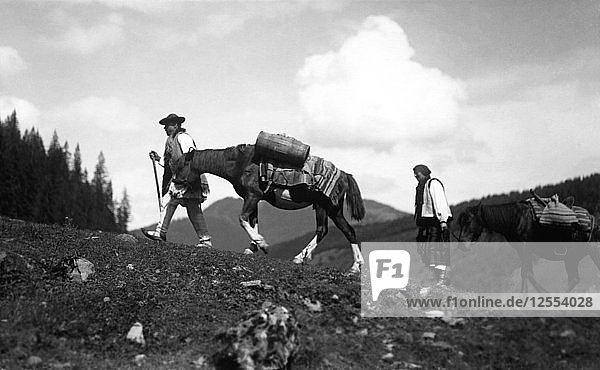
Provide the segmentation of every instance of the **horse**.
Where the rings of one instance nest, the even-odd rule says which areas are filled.
[[[261,186],[258,162],[254,159],[255,146],[246,143],[222,149],[208,149],[191,151],[180,159],[179,166],[181,181],[191,184],[198,183],[201,173],[208,173],[223,178],[232,184],[235,191],[244,200],[239,219],[240,224],[251,240],[250,248],[244,250],[244,254],[254,254],[260,249],[267,254],[269,245],[258,230],[258,202],[264,200],[278,209],[293,210],[300,209],[312,205],[315,211],[316,229],[314,237],[301,252],[294,257],[293,262],[299,264],[306,263],[312,259],[312,253],[328,232],[328,216],[343,233],[351,245],[354,261],[350,273],[358,273],[364,261],[355,232],[344,216],[343,209],[345,198],[353,220],[361,221],[365,215],[364,204],[359,187],[352,175],[341,170],[337,186],[341,187],[336,203],[321,192],[311,189],[305,184],[285,188],[274,184],[265,189]]]
[[[472,242],[477,241],[485,229],[501,234],[517,252],[521,261],[521,292],[526,292],[528,279],[538,292],[547,292],[535,279],[533,271],[533,256],[535,255],[548,260],[563,261],[566,269],[568,280],[567,291],[570,292],[580,281],[578,265],[582,258],[589,255],[600,271],[600,253],[597,247],[583,242],[600,240],[600,228],[595,224],[588,235],[580,231],[574,232],[570,229],[547,226],[537,222],[532,206],[526,201],[493,205],[484,205],[480,203],[475,206],[467,207],[459,216],[457,220],[460,228],[458,240],[464,235]],[[529,243],[531,242],[581,242],[568,245],[565,253],[557,253],[555,249],[539,243]]]

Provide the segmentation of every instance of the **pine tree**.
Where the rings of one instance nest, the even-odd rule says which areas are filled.
[[[22,139],[21,156],[21,162],[22,164],[20,172],[21,177],[20,186],[22,193],[21,198],[22,204],[21,208],[21,213],[18,217],[25,220],[35,221],[40,212],[41,207],[42,191],[46,177],[47,163],[47,158],[43,142],[37,131],[34,129],[25,132]]]
[[[77,143],[73,157],[69,180],[70,184],[71,198],[69,214],[73,224],[79,227],[88,227],[89,224],[86,210],[85,189],[87,181],[87,176],[84,177],[84,173],[82,171],[82,163],[80,146]]]
[[[21,136],[15,110],[11,115],[7,117],[5,121],[0,123],[0,164],[1,168],[0,183],[0,213],[10,217],[17,217],[19,213],[19,204],[18,200],[21,193],[19,173],[19,151],[21,143]]]
[[[102,151],[100,152],[91,185],[93,193],[93,216],[92,223],[95,227],[106,230],[116,230],[116,226],[114,212],[114,204],[112,198],[112,184],[108,179],[108,178],[105,166],[105,158]]]
[[[121,201],[120,201],[116,211],[117,225],[119,231],[123,233],[127,231],[127,226],[130,220],[131,215],[130,210],[130,205],[126,189],[124,189]]]
[[[69,169],[65,153],[59,142],[57,134],[55,130],[48,151],[47,174],[47,180],[43,189],[43,204],[42,221],[50,223],[63,223],[65,218],[68,214]]]

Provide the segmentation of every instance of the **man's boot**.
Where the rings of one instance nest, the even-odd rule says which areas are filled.
[[[143,235],[152,240],[161,241],[166,241],[166,234],[163,234],[157,231],[152,230],[152,231],[145,230],[143,227],[141,230],[143,234]]]
[[[200,237],[200,241],[197,245],[197,247],[204,248],[212,248],[212,246],[211,237],[208,235],[204,235]]]

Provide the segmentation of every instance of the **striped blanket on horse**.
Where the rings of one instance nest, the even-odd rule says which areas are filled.
[[[547,205],[542,204],[534,198],[526,199],[532,206],[537,221],[542,224],[569,227],[575,224],[579,225],[580,230],[587,232],[591,230],[594,222],[593,217],[585,208],[577,206],[573,206],[570,208],[565,205],[550,198],[541,198]]]
[[[266,163],[266,180],[270,183],[281,186],[290,187],[302,184],[307,185],[310,189],[322,192],[325,195],[333,200],[339,197],[339,186],[337,186],[342,172],[332,163],[319,157],[309,155],[302,169],[285,168],[277,167],[270,163]]]

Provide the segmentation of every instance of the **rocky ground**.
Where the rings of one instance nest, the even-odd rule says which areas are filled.
[[[197,249],[186,245],[132,239],[114,234],[35,224],[0,218],[0,369],[32,367],[63,369],[68,368],[191,368],[214,368],[216,355],[226,344],[221,340],[223,331],[235,325],[254,311],[271,305],[285,307],[297,321],[298,344],[291,366],[298,369],[450,368],[597,368],[599,360],[600,322],[597,318],[522,318],[518,319],[471,318],[455,321],[436,318],[360,318],[360,279],[337,270],[319,266],[297,266],[288,261],[214,250]],[[95,273],[85,282],[75,281],[65,275],[62,265],[65,259],[84,258],[94,263]],[[144,344],[128,340],[127,334],[136,321],[143,325]]]

